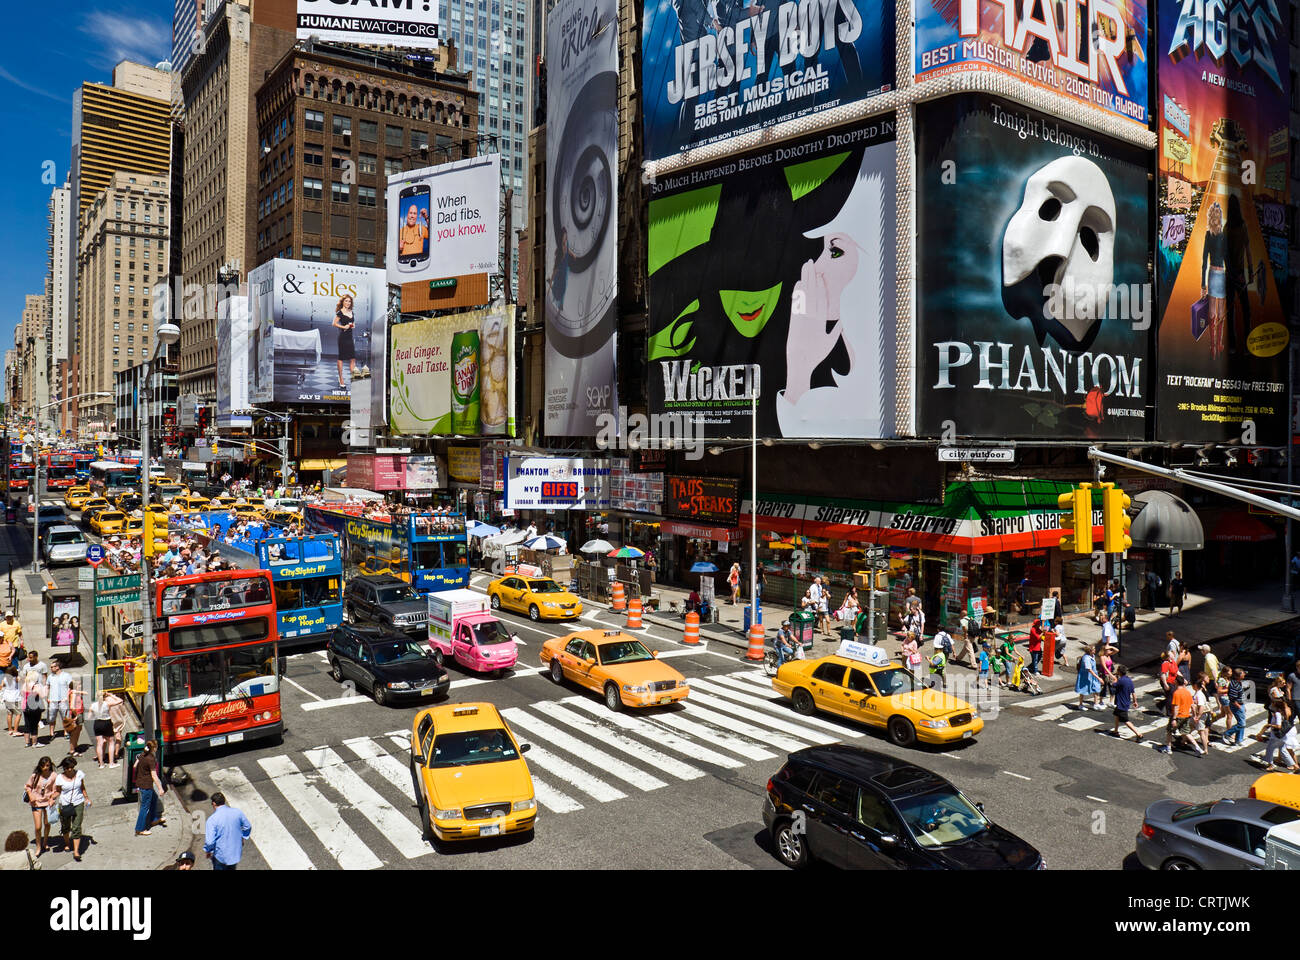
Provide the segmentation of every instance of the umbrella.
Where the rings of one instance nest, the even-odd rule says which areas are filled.
[[[474,520],[469,520],[466,525],[467,535],[479,537],[492,536],[501,533],[500,529],[494,526]]]
[[[773,541],[767,545],[769,549],[776,550],[794,550],[794,545],[782,541]]]
[[[587,542],[580,547],[580,552],[587,553],[597,553],[606,554],[614,549],[612,544],[607,541],[600,539],[596,539]]]
[[[717,573],[719,568],[714,564],[710,562],[696,562],[690,569],[690,573]]]
[[[607,556],[618,558],[639,558],[644,556],[644,552],[639,549],[634,547],[625,546],[609,552]]]
[[[527,541],[522,545],[528,549],[537,550],[543,550],[558,549],[566,546],[566,541],[551,534],[546,534]]]

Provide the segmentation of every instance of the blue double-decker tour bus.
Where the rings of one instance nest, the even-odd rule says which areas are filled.
[[[313,531],[338,535],[345,542],[345,560],[349,575],[390,573],[410,583],[418,591],[424,593],[469,586],[468,545],[464,515],[456,513],[417,513],[403,520],[383,520],[361,516],[360,509],[352,505],[330,508],[308,504],[306,511],[308,527]]]

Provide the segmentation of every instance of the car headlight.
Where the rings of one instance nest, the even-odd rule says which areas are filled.
[[[641,694],[648,692],[648,687],[644,685],[632,685],[624,684],[622,689],[626,692]]]
[[[536,802],[535,798],[528,798],[530,799],[515,801],[512,806],[512,811],[516,812],[534,809],[536,808]]]
[[[945,728],[949,726],[948,720],[944,718],[938,718],[936,719],[923,719],[919,721],[919,725],[929,728]]]
[[[388,682],[386,685],[388,689],[401,690],[410,689],[410,684],[405,681]]]
[[[461,812],[458,808],[446,809],[434,808],[432,812],[434,820],[450,820],[459,818]]]
[[[556,608],[559,605],[554,602],[548,601],[544,601],[543,604],[544,607],[552,609]]]

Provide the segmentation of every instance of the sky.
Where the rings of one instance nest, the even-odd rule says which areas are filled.
[[[170,57],[172,0],[75,0],[71,3],[5,4],[6,37],[0,57],[0,128],[8,132],[0,158],[0,209],[8,219],[0,235],[0,353],[13,345],[14,328],[20,323],[25,294],[42,294],[47,261],[47,206],[51,190],[66,180],[70,161],[73,93],[84,81],[110,83],[113,65],[127,58],[152,66]]]

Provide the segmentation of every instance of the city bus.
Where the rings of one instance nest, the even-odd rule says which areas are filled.
[[[44,455],[43,473],[45,474],[45,485],[47,489],[58,489],[65,490],[75,486],[77,482],[76,467],[74,454],[70,452],[52,452]]]
[[[404,520],[383,521],[361,516],[361,506],[351,505],[330,508],[306,505],[307,527],[315,532],[337,535],[343,543],[348,576],[364,573],[389,572],[413,585],[417,591],[424,593],[469,586],[468,545],[464,515],[456,513],[413,513]]]
[[[73,453],[75,474],[78,482],[84,483],[89,481],[90,477],[90,464],[97,458],[92,452],[77,451]]]
[[[265,570],[235,570],[209,572],[161,580],[153,586],[157,648],[154,677],[161,742],[168,756],[235,743],[269,739],[278,744],[283,735],[279,684],[282,670],[278,652],[277,617],[271,573]]]
[[[88,484],[96,495],[112,498],[121,493],[137,489],[139,485],[139,467],[115,461],[97,460],[90,463],[89,468],[90,479]]]
[[[284,651],[324,641],[342,622],[342,561],[339,538],[332,534],[301,537],[266,537],[250,543],[240,541],[233,545],[214,541],[211,547],[222,556],[243,569],[260,569],[270,571],[273,581],[280,647]]]

